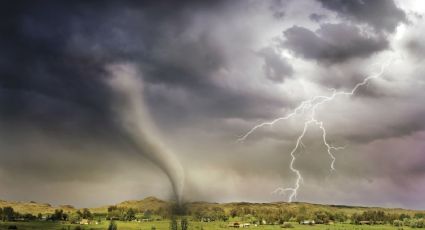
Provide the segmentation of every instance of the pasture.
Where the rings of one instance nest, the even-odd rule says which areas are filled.
[[[33,230],[37,229],[44,230],[74,230],[80,228],[86,230],[104,230],[108,228],[109,223],[108,221],[104,221],[99,224],[82,225],[56,222],[33,221],[35,222],[0,222],[0,230],[6,229],[10,226],[15,225],[20,230]],[[398,228],[390,225],[354,225],[350,224],[316,225],[311,226],[307,225],[301,225],[293,222],[293,228],[288,228],[288,230],[292,229],[295,230],[399,230],[397,229],[409,230],[409,227]],[[159,230],[168,230],[170,222],[168,221],[138,222],[133,222],[117,221],[118,229],[121,230],[150,230],[154,229]],[[234,228],[228,227],[228,222],[191,222],[189,224],[189,229],[198,230],[232,229]],[[284,229],[279,225],[258,225],[243,229],[256,229],[261,230]]]

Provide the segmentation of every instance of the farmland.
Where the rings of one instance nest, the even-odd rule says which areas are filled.
[[[0,201],[0,229],[42,229],[49,230],[108,229],[113,221],[118,229],[136,229],[140,230],[147,229],[151,230],[156,229],[197,229],[201,230],[218,229],[230,229],[235,226],[244,225],[252,229],[280,229],[284,227],[288,229],[313,230],[371,230],[424,228],[424,211],[393,208],[367,207],[339,205],[327,205],[296,202],[290,203],[285,202],[259,203],[237,202],[229,203],[189,202],[177,207],[174,203],[158,199],[154,197],[148,197],[142,200],[125,201],[117,204],[91,208],[76,208],[70,205],[53,206],[45,203],[29,202]],[[187,223],[186,228],[181,227],[183,222]]]

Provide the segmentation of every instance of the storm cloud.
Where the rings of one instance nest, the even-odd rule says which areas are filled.
[[[365,34],[357,27],[346,24],[322,24],[320,28],[314,32],[304,27],[294,26],[283,32],[286,39],[283,43],[283,46],[294,52],[297,55],[307,59],[310,59],[327,64],[344,62],[352,58],[365,58],[377,52],[387,49],[389,45],[385,37],[379,36],[375,37]]]
[[[394,31],[399,23],[407,21],[406,13],[398,7],[394,1],[379,0],[375,1],[352,0],[348,1],[340,0],[320,0],[321,4],[328,9],[336,12],[338,16],[347,20],[356,22],[361,23],[365,23],[369,25],[378,31],[394,32]]]
[[[175,177],[169,168],[147,153],[151,148],[143,141],[152,138],[168,151],[173,152],[185,173],[184,198],[191,200],[228,201],[274,201],[288,198],[269,194],[278,186],[291,186],[296,176],[289,169],[290,151],[303,126],[303,115],[259,129],[242,143],[235,141],[257,123],[288,114],[303,101],[317,95],[331,95],[331,88],[348,91],[366,77],[378,71],[380,64],[391,59],[395,60],[381,77],[371,81],[352,96],[341,96],[319,108],[316,115],[327,127],[329,142],[346,148],[335,153],[337,170],[329,176],[329,157],[320,139],[320,129],[312,127],[307,134],[295,164],[302,172],[305,180],[298,197],[299,201],[425,208],[420,196],[425,190],[424,172],[419,165],[425,163],[423,148],[425,111],[421,103],[424,93],[423,43],[420,39],[425,27],[421,9],[408,1],[301,1],[179,1],[61,2],[57,1],[2,3],[0,26],[0,151],[0,199],[30,200],[86,206],[105,205],[127,199],[138,199],[148,195],[170,198],[173,189],[167,177]],[[144,87],[132,101],[137,104],[134,108],[119,100],[128,90],[114,90],[110,83],[112,65],[134,70],[132,87]],[[123,117],[138,106],[145,106],[150,120],[140,123],[141,142],[136,147],[128,129],[123,129]]]

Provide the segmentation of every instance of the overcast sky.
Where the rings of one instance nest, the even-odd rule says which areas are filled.
[[[31,200],[88,207],[114,203],[129,199],[141,199],[150,194],[167,200],[173,192],[169,177],[176,179],[173,170],[182,166],[184,173],[184,200],[229,201],[287,201],[288,195],[271,194],[278,187],[294,186],[296,176],[289,168],[290,152],[302,130],[306,117],[300,114],[269,127],[259,128],[242,143],[236,140],[256,125],[291,113],[302,101],[318,95],[332,95],[332,90],[349,91],[365,78],[380,71],[381,64],[393,60],[380,77],[372,80],[352,96],[339,96],[317,109],[316,116],[325,126],[329,143],[346,148],[335,152],[335,171],[330,171],[330,160],[322,141],[321,130],[315,125],[310,126],[301,146],[296,152],[295,166],[304,177],[296,201],[425,209],[425,84],[425,5],[423,1],[359,0],[332,0],[238,1],[136,1],[94,2],[24,1],[17,3],[3,2],[1,6],[0,39],[0,200]],[[159,159],[123,125],[123,117],[135,120],[142,127],[141,136],[153,136],[153,142],[160,144],[174,160],[164,164],[164,159]],[[121,74],[132,79],[129,90],[111,85],[111,79],[120,79]],[[138,105],[150,119],[138,118]]]

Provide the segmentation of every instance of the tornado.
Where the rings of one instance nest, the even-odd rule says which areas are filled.
[[[119,124],[128,139],[139,153],[145,156],[160,168],[167,176],[171,184],[176,201],[181,205],[182,199],[183,188],[184,182],[184,174],[183,169],[179,161],[172,151],[162,142],[159,134],[155,126],[150,117],[149,112],[144,102],[143,95],[143,82],[141,79],[141,75],[133,65],[129,64],[116,64],[105,67],[110,75],[107,81],[115,95],[115,100],[113,104],[113,109]]]

